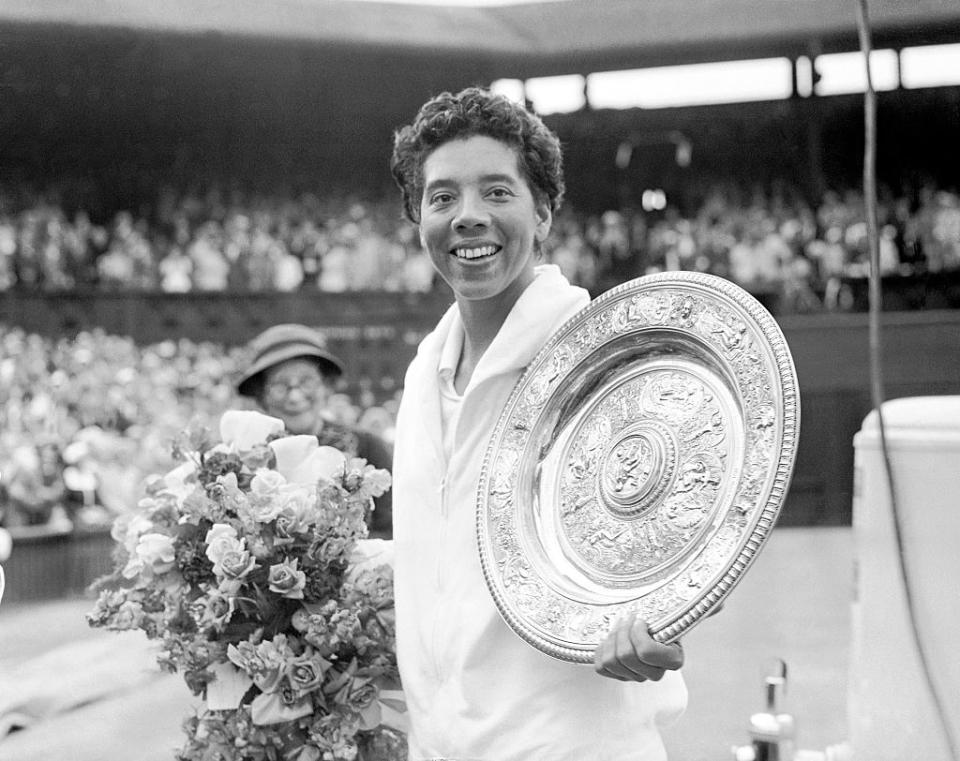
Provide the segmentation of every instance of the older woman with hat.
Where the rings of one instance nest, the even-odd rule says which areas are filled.
[[[323,335],[310,327],[298,324],[280,324],[267,329],[249,343],[247,364],[237,384],[237,392],[256,401],[264,413],[283,420],[288,433],[316,435],[321,445],[334,446],[349,457],[361,457],[377,468],[392,469],[392,452],[389,446],[375,435],[340,424],[324,417],[326,403],[335,382],[343,373],[343,363],[328,350]],[[388,538],[392,535],[392,503],[389,491],[376,500],[375,508],[367,520],[372,536]]]

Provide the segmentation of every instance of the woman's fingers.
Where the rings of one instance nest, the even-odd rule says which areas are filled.
[[[677,670],[684,664],[683,648],[678,642],[666,645],[653,640],[646,621],[634,615],[620,621],[599,645],[594,655],[594,666],[597,673],[615,679],[635,681],[660,681],[667,670]]]

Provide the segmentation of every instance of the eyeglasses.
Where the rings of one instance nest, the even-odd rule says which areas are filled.
[[[280,399],[284,398],[294,389],[299,389],[305,396],[313,396],[324,386],[321,376],[309,376],[300,379],[282,380],[275,380],[268,382],[265,386],[265,392],[268,397],[275,399]]]

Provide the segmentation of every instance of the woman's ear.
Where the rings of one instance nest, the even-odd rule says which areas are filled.
[[[552,224],[552,210],[549,202],[545,197],[537,202],[535,207],[536,221],[536,226],[535,237],[538,243],[543,243],[549,234]]]

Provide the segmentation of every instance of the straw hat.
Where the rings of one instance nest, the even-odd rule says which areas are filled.
[[[342,375],[344,369],[342,361],[327,350],[323,334],[302,324],[281,324],[269,328],[253,339],[248,345],[248,363],[237,383],[237,391],[241,396],[255,397],[258,390],[258,377],[269,368],[286,360],[301,357],[309,357],[317,359],[322,371],[326,374],[337,376]]]

